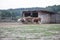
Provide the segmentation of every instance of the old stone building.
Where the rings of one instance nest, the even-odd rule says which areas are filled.
[[[43,10],[39,10],[41,11],[23,11],[22,15],[24,19],[24,17],[29,17],[29,16],[33,18],[38,17],[36,18],[41,18],[40,22],[41,21],[40,23],[42,24],[55,23],[60,23],[60,14],[58,13],[51,12]]]

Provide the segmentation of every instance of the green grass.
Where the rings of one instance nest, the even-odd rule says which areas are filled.
[[[42,24],[40,25],[27,25],[23,26],[23,25],[15,27],[9,27],[11,26],[7,27],[0,27],[0,34],[1,36],[0,37],[10,37],[8,36],[19,38],[19,40],[20,40],[20,36],[22,36],[21,40],[26,40],[23,38],[27,37],[29,37],[30,34],[31,38],[33,36],[36,38],[47,36],[47,37],[52,36],[58,35],[59,34],[60,36],[60,24]],[[27,35],[28,33],[28,36]],[[16,39],[15,38],[15,40],[16,40]]]

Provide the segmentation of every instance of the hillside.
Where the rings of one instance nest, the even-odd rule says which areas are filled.
[[[45,8],[38,7],[28,8],[22,8],[10,9],[4,10],[0,10],[0,16],[3,17],[12,17],[10,16],[15,17],[21,17],[22,15],[23,10],[24,11],[28,11],[39,10],[45,10],[57,13],[60,12],[60,5],[56,6],[56,5],[52,6],[49,6]]]

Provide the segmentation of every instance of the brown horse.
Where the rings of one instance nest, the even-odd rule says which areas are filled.
[[[39,24],[40,21],[41,23],[41,18],[35,17],[35,19],[34,17],[32,21],[38,24]]]
[[[32,17],[27,17],[25,18],[27,23],[32,23]]]

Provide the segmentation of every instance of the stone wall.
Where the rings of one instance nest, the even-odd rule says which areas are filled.
[[[51,23],[60,23],[60,14],[52,14],[51,17]]]
[[[50,14],[43,13],[45,14],[41,13],[38,13],[38,17],[42,18],[41,19],[41,23],[43,24],[47,23],[45,24],[50,23]]]
[[[56,23],[60,23],[60,14],[56,14]]]

